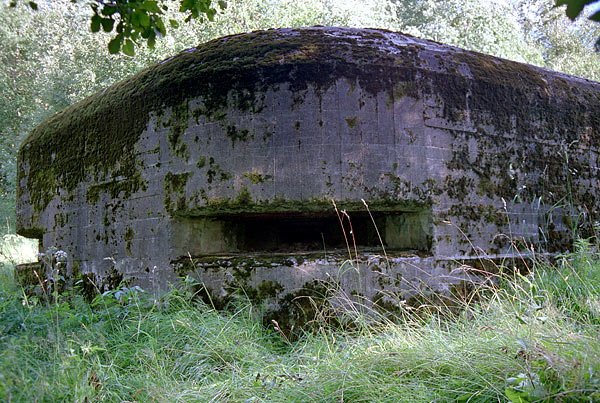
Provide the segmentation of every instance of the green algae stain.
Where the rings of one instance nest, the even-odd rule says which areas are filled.
[[[209,166],[206,173],[207,179],[207,184],[212,184],[215,180],[224,181],[230,180],[234,176],[229,172],[225,171],[221,169],[220,165],[216,163],[213,157],[209,157],[208,162],[209,162]]]
[[[100,194],[104,192],[110,194],[111,199],[117,198],[122,193],[125,198],[128,198],[130,195],[139,191],[145,191],[147,188],[148,182],[141,177],[141,173],[136,170],[131,178],[123,180],[114,180],[99,184],[89,186],[85,196],[88,203],[94,204],[99,201]]]
[[[352,129],[355,128],[358,122],[358,117],[356,116],[352,116],[354,117],[349,117],[345,118],[346,124],[347,122],[348,127]]]
[[[273,179],[272,175],[263,175],[258,172],[254,170],[251,172],[243,174],[245,175],[243,176],[248,178],[252,184],[259,184]]]
[[[61,213],[63,212],[54,215],[54,226],[63,227],[67,225],[69,220],[69,213]]]
[[[178,174],[174,174],[171,172],[167,172],[164,179],[164,183],[163,187],[165,192],[164,203],[165,210],[170,213],[180,210],[185,208],[185,187],[191,173],[187,172]],[[178,197],[176,203],[172,199],[172,196]]]
[[[416,82],[412,81],[406,82],[398,82],[394,85],[393,94],[394,100],[399,100],[405,97],[410,97],[415,99],[419,98],[419,89]]]
[[[251,197],[251,195],[247,187],[243,187],[233,201],[234,205],[250,205],[254,203],[254,202]]]
[[[125,247],[126,252],[128,256],[133,256],[131,250],[132,242],[134,238],[135,234],[134,230],[130,227],[128,227],[125,232],[124,236],[124,240],[126,244]]]
[[[204,167],[206,164],[206,156],[200,156],[198,159],[197,164],[196,162],[196,167],[200,169]]]
[[[238,130],[235,125],[227,125],[226,132],[226,136],[230,139],[232,144],[232,148],[235,146],[236,141],[246,142],[249,138],[253,138],[252,137],[247,129]]]
[[[189,151],[186,143],[182,141],[185,133],[188,127],[188,122],[190,116],[188,102],[184,102],[172,108],[170,117],[164,124],[164,126],[170,128],[167,137],[169,144],[175,155],[180,157],[187,161],[189,158]]]

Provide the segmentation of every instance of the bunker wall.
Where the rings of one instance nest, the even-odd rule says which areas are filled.
[[[454,269],[482,258],[514,257],[534,244],[536,250],[552,252],[568,250],[573,232],[591,236],[598,213],[600,126],[600,84],[387,31],[315,28],[248,34],[219,40],[185,52],[95,96],[48,120],[22,145],[19,161],[18,231],[23,235],[41,238],[42,249],[53,245],[68,252],[70,276],[85,273],[103,287],[116,286],[122,279],[156,290],[164,290],[181,275],[194,274],[218,295],[225,296],[241,285],[256,290],[256,299],[270,298],[280,303],[310,282],[333,275],[348,257],[333,201],[351,217],[364,267],[357,272],[364,288],[356,291],[374,301],[384,292],[416,291],[424,287],[445,288],[468,277]],[[129,118],[139,123],[128,125],[97,108],[89,115],[90,105],[101,105],[104,98],[118,96],[126,112],[144,100],[144,107]],[[106,123],[108,134],[97,139],[96,129]],[[207,74],[221,56],[220,74]],[[381,236],[389,259],[382,259]],[[381,233],[374,232],[369,211]],[[84,164],[90,153],[97,163]],[[258,46],[262,54],[246,54]],[[212,46],[220,46],[219,54],[211,53]],[[201,86],[210,77],[212,87]],[[163,103],[152,103],[163,94]]]

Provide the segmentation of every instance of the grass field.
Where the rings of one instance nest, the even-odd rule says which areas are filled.
[[[26,296],[13,280],[12,263],[5,259],[0,270],[0,400],[15,402],[107,402],[456,402],[581,402],[600,401],[600,258],[596,246],[580,240],[574,253],[534,266],[530,274],[501,277],[497,287],[479,290],[478,303],[464,304],[458,312],[440,306],[430,310],[408,307],[392,320],[360,317],[349,327],[333,326],[325,317],[315,321],[297,340],[290,341],[274,326],[263,326],[260,309],[241,299],[223,313],[195,300],[187,289],[174,289],[159,301],[151,300],[142,289],[124,287],[99,296],[89,303],[76,293],[46,299]]]

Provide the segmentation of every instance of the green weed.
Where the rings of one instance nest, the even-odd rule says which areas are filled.
[[[326,316],[341,313],[326,311],[295,340],[288,340],[276,325],[264,327],[260,310],[241,298],[229,311],[218,311],[195,299],[191,279],[156,301],[138,287],[122,287],[99,295],[90,303],[73,293],[45,299],[28,298],[8,275],[0,288],[0,401],[53,401],[268,402],[503,402],[597,401],[600,397],[600,341],[598,337],[598,271],[600,260],[594,245],[580,241],[575,252],[550,263],[534,265],[532,272],[504,279],[502,287],[482,289],[478,301],[463,305],[460,310],[407,308],[401,317],[385,317],[368,312],[367,305],[347,314],[359,326],[341,327]],[[354,305],[338,304],[338,310]]]

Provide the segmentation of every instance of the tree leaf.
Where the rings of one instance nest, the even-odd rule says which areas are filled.
[[[36,10],[38,9],[38,4],[33,1],[31,1],[28,3],[31,8],[31,9]]]
[[[214,15],[216,14],[216,10],[211,8],[211,9],[206,10],[205,12],[209,21],[214,21]]]
[[[111,6],[104,6],[101,11],[101,13],[105,16],[111,16],[117,12],[118,11],[117,7]]]
[[[147,38],[147,44],[150,49],[154,49],[156,41],[156,35],[154,34]]]
[[[170,19],[169,22],[172,28],[176,29],[180,26],[179,25],[178,21],[174,20],[175,19]]]
[[[142,8],[147,11],[153,13],[162,14],[161,10],[158,6],[157,1],[147,0],[142,3],[141,9]]]
[[[597,11],[597,12],[590,16],[589,19],[595,21],[600,22],[600,11]]]
[[[103,27],[104,32],[108,32],[112,31],[114,24],[114,20],[111,18],[104,18],[106,19],[101,19],[102,29]]]
[[[130,18],[129,21],[131,26],[137,27],[140,25],[139,18],[139,14],[142,12],[138,10],[135,10],[134,12],[130,14]]]
[[[101,17],[96,14],[91,17],[91,22],[90,26],[91,32],[98,32],[100,29],[101,19],[102,21]]]
[[[225,9],[227,6],[227,2],[223,0],[219,0],[218,3],[221,9]]]
[[[195,1],[193,0],[182,0],[181,3],[180,10],[178,11],[183,12],[190,10],[192,10],[196,8]]]
[[[146,28],[150,26],[150,18],[148,14],[144,12],[140,12],[139,17],[139,22],[141,26]]]
[[[195,0],[199,3],[198,4],[196,7],[198,10],[204,13],[207,13],[210,8],[210,1],[204,0]]]
[[[156,17],[154,23],[156,28],[162,37],[166,35],[166,29],[162,20],[160,17]]]
[[[117,54],[119,51],[121,47],[122,39],[121,35],[118,35],[112,39],[108,44],[108,49],[110,54]]]
[[[141,37],[145,39],[148,39],[154,32],[153,28],[147,27],[149,28],[144,29],[141,33]]]
[[[129,56],[134,56],[135,51],[134,48],[134,44],[132,40],[131,39],[127,39],[124,43],[122,49],[123,53]]]
[[[586,5],[592,3],[597,0],[556,0],[554,4],[558,7],[563,5],[567,5],[566,14],[573,21],[581,12]]]

